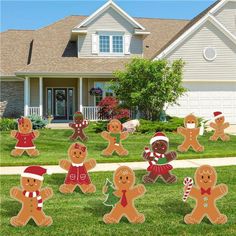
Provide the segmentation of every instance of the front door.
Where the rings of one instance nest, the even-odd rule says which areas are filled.
[[[67,118],[67,89],[63,88],[58,88],[54,89],[53,98],[54,96],[54,103],[53,105],[54,109],[53,114],[54,112],[54,119],[66,120]]]
[[[54,119],[57,120],[67,120],[72,119],[74,111],[74,89],[72,88],[47,88],[47,114],[49,115],[53,115]]]

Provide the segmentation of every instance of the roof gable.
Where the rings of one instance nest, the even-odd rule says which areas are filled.
[[[130,16],[116,4],[111,0],[105,3],[105,4],[92,14],[83,21],[72,30],[74,30],[86,27],[87,26],[95,19],[98,17],[110,8],[111,8],[117,12],[120,15],[127,20],[130,24],[134,26],[134,28],[138,28],[139,29],[144,30],[146,29],[133,18]]]
[[[177,33],[175,37],[174,37],[162,48],[157,52],[153,58],[154,59],[158,59],[162,58],[168,54],[177,47],[180,43],[199,29],[205,22],[209,21],[213,24],[223,33],[235,44],[236,44],[236,37],[223,26],[213,15],[214,13],[218,11],[228,2],[233,1],[235,2],[236,0],[218,0],[198,15],[185,26],[182,30]]]

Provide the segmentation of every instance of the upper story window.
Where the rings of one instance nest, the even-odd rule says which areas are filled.
[[[119,35],[115,34],[116,35],[110,34],[111,35],[100,34],[99,37],[99,53],[112,54],[124,54],[124,42],[123,35]]]

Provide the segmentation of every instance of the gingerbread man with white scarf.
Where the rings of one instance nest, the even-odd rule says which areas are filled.
[[[20,211],[17,216],[12,217],[10,221],[11,225],[17,227],[21,227],[26,225],[31,218],[33,219],[38,226],[50,226],[53,222],[51,216],[46,216],[43,210],[43,202],[52,197],[53,195],[53,190],[50,188],[45,188],[41,190],[41,187],[43,183],[43,176],[47,170],[39,166],[28,166],[24,171],[21,176],[21,183],[22,189],[14,187],[10,190],[10,196],[15,199],[22,203],[22,207]]]

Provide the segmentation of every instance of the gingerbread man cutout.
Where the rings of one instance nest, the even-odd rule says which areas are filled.
[[[146,183],[155,183],[158,178],[158,177],[162,177],[163,180],[167,183],[175,183],[177,180],[176,176],[172,174],[170,172],[173,168],[169,163],[177,158],[177,153],[173,151],[169,152],[167,152],[169,144],[169,140],[167,136],[163,133],[162,132],[158,132],[151,138],[150,143],[151,147],[152,145],[152,153],[149,148],[146,147],[144,152],[143,153],[143,158],[148,161],[149,161],[149,166],[146,170],[150,173],[148,174],[143,176],[143,182]]]
[[[68,173],[64,182],[65,183],[60,186],[59,191],[62,193],[68,194],[69,193],[73,193],[77,185],[80,188],[83,193],[92,193],[96,191],[96,187],[92,183],[88,174],[88,171],[92,169],[96,166],[96,160],[94,159],[90,159],[86,162],[85,160],[87,156],[87,149],[85,145],[78,143],[74,143],[69,147],[68,151],[68,155],[71,161],[67,160],[61,160],[59,163],[60,167],[68,171]]]
[[[145,187],[141,184],[134,186],[135,182],[135,175],[133,171],[133,170],[126,166],[121,166],[114,172],[113,179],[116,191],[114,192],[115,196],[119,197],[121,199],[115,205],[112,209],[110,213],[104,215],[103,220],[106,224],[119,223],[120,219],[124,216],[128,219],[130,223],[143,223],[145,220],[145,216],[137,211],[137,210],[134,205],[134,200],[139,197],[143,196],[146,191]],[[104,186],[103,191],[105,195],[107,191],[107,186]]]
[[[196,200],[196,205],[191,214],[187,214],[184,219],[186,224],[199,224],[205,216],[214,224],[223,224],[227,222],[227,216],[221,214],[216,205],[216,200],[222,197],[228,193],[228,189],[227,185],[223,184],[216,185],[217,179],[217,174],[215,170],[212,166],[207,165],[203,165],[196,169],[195,176],[195,180],[196,186],[193,186],[188,196]],[[183,191],[186,191],[187,186],[185,186]]]
[[[73,123],[69,123],[69,126],[74,129],[74,132],[71,137],[70,135],[70,140],[74,141],[78,139],[78,138],[83,142],[88,140],[88,137],[85,135],[84,130],[84,129],[88,127],[89,123],[89,121],[84,119],[83,116],[84,115],[80,112],[76,112],[73,117],[74,122]]]
[[[126,139],[128,136],[128,132],[126,131],[122,132],[123,127],[120,121],[116,119],[112,119],[108,124],[107,127],[108,133],[107,131],[103,131],[101,134],[101,135],[106,141],[107,139],[109,143],[107,148],[103,150],[102,155],[106,156],[110,156],[112,155],[114,151],[120,156],[126,156],[128,155],[128,151],[122,146],[121,141]]]
[[[32,130],[32,123],[30,119],[25,117],[22,117],[18,119],[18,131],[15,130],[11,131],[11,137],[12,137],[18,140],[17,141],[15,148],[15,149],[12,150],[11,155],[16,157],[17,156],[21,156],[26,150],[26,153],[30,156],[37,156],[39,155],[39,151],[36,148],[33,142],[39,135],[39,132],[35,130]]]
[[[177,132],[177,133],[181,134],[185,138],[182,144],[178,146],[178,151],[183,152],[187,152],[190,147],[192,147],[195,152],[203,152],[204,150],[204,146],[200,145],[200,144],[197,139],[200,131],[200,127],[198,127],[198,120],[192,113],[184,118],[184,127],[178,127]]]
[[[46,216],[43,210],[43,205],[44,201],[45,201],[53,196],[53,191],[51,188],[47,188],[41,189],[43,182],[43,176],[47,170],[39,166],[28,166],[24,171],[21,176],[21,185],[22,189],[14,187],[10,190],[10,196],[15,199],[22,203],[22,207],[20,211],[17,216],[11,218],[10,222],[13,226],[17,227],[21,227],[26,225],[31,218],[33,219],[38,226],[50,226],[53,222],[51,216]]]
[[[210,138],[211,141],[216,141],[220,138],[223,141],[229,141],[230,139],[230,137],[224,133],[224,129],[228,128],[229,127],[229,123],[227,122],[225,122],[225,118],[223,114],[222,113],[218,111],[213,113],[214,115],[215,122],[211,122],[210,125],[214,130],[214,133]]]

